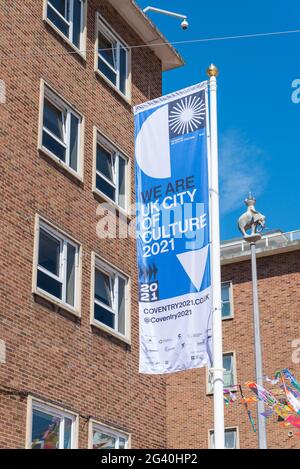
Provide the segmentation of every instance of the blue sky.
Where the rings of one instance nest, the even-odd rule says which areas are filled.
[[[257,209],[267,216],[267,228],[288,231],[300,229],[299,193],[300,179],[300,105],[292,102],[292,81],[300,78],[300,33],[288,35],[176,45],[177,49],[185,59],[186,64],[183,68],[164,73],[163,92],[168,93],[206,79],[206,68],[212,62],[219,66],[218,93],[219,142],[221,209],[221,239],[228,239],[239,235],[236,226],[236,219],[246,209],[243,200],[250,189],[257,199]],[[138,0],[138,4],[143,8],[149,5],[182,13],[188,16],[190,26],[187,31],[182,31],[179,20],[149,12],[150,17],[171,42],[206,38],[300,29],[300,0],[246,1],[234,0],[207,2],[200,0]]]

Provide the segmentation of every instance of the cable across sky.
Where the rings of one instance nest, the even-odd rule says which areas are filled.
[[[155,46],[156,47],[162,46],[170,44],[174,46],[181,45],[203,43],[217,41],[235,40],[242,39],[247,39],[263,37],[282,36],[282,35],[299,34],[300,32],[300,29],[292,30],[269,32],[255,33],[240,35],[236,35],[219,37],[203,38],[187,40],[179,41],[169,41],[157,43],[147,44],[139,44],[126,47],[130,50],[141,48],[151,47]],[[77,51],[70,51],[68,52],[52,54],[52,56],[56,56],[69,55],[77,54]],[[89,52],[93,52],[94,48],[90,49],[83,49],[79,51],[82,53]],[[98,50],[99,52],[107,50],[111,50],[111,48],[103,48]],[[4,61],[13,58],[10,56],[8,57],[4,57]],[[40,50],[36,48],[32,48],[31,51]],[[22,57],[24,57],[24,53],[22,53]]]

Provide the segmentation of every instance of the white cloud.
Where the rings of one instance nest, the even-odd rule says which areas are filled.
[[[263,150],[260,148],[243,133],[235,130],[229,130],[221,137],[219,145],[220,175],[220,206],[221,214],[225,214],[233,211],[240,207],[247,194],[251,191],[255,197],[258,197],[266,187],[267,180],[266,161],[267,157]]]

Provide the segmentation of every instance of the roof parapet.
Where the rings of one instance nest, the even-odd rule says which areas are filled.
[[[300,230],[293,231],[285,233],[279,230],[277,230],[265,234],[256,244],[256,251],[257,257],[263,257],[296,250],[300,250]],[[249,243],[242,238],[221,243],[221,263],[222,265],[244,261],[250,259],[251,253],[251,248]]]

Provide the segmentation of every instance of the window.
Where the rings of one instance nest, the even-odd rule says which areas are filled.
[[[45,293],[65,305],[75,310],[78,308],[77,293],[77,282],[79,266],[79,245],[61,235],[43,222],[40,220],[38,231],[38,245],[36,283],[36,291]]]
[[[127,183],[128,161],[115,147],[98,134],[97,135],[96,158],[96,174],[95,189],[125,210],[127,209]]]
[[[92,449],[128,449],[128,435],[127,435],[92,422],[92,441],[90,445]]]
[[[224,353],[223,356],[223,361],[224,375],[223,373],[224,381],[224,388],[229,388],[235,385],[236,383],[235,361],[235,357],[233,352],[228,352],[230,353]],[[208,393],[213,393],[212,374],[209,378],[208,387]]]
[[[225,371],[224,372],[224,387],[230,387],[235,385],[234,360],[234,354],[232,353],[226,353],[224,354],[223,355],[223,367]]]
[[[85,0],[48,0],[46,7],[46,19],[61,33],[78,49],[84,49],[85,45],[84,33],[85,27]]]
[[[81,149],[80,147],[82,118],[63,101],[54,94],[48,87],[44,87],[43,115],[42,124],[42,128],[41,149],[54,158],[65,165],[71,172],[76,173],[77,176],[81,174],[81,166],[80,159]]]
[[[114,331],[120,335],[126,337],[128,337],[127,315],[128,303],[128,278],[111,267],[107,265],[98,259],[95,259],[94,280],[94,294],[93,317],[93,324],[104,326],[104,327]]]
[[[233,311],[232,290],[232,283],[230,282],[222,282],[221,289],[222,309],[222,319],[228,319],[233,317]]]
[[[225,430],[225,449],[237,449],[238,447],[238,441],[237,428],[228,428],[226,429]],[[214,450],[214,431],[210,431],[210,448]]]
[[[129,96],[129,49],[107,25],[101,20],[100,15],[98,15],[97,26],[98,24],[97,33],[97,70],[115,87],[125,96]]]
[[[51,406],[49,406],[37,401],[32,401],[31,419],[30,426],[29,445],[30,449],[71,449],[75,448],[75,434],[76,416],[73,414],[59,410]]]

